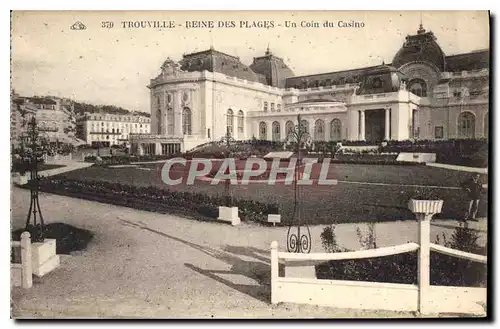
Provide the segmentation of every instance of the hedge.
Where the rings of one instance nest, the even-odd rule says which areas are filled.
[[[409,284],[417,284],[417,276],[418,270],[417,266],[418,252],[410,252],[401,254],[375,258],[351,260],[331,261],[316,265],[316,274],[318,279],[364,281]],[[485,287],[487,278],[487,266],[481,263],[465,260],[431,251],[430,266],[430,281],[431,285],[472,287]]]
[[[190,216],[194,214],[197,219],[216,219],[218,215],[218,207],[225,205],[235,206],[239,208],[239,215],[242,220],[266,223],[268,214],[279,214],[279,206],[276,204],[264,203],[251,200],[240,200],[232,198],[231,203],[227,204],[227,196],[211,196],[201,193],[179,192],[153,187],[143,187],[98,181],[85,181],[65,178],[45,177],[40,179],[39,184],[40,191],[85,199],[155,212],[168,213],[172,212]]]

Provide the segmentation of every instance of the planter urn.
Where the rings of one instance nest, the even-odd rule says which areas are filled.
[[[408,207],[415,215],[417,220],[419,249],[418,250],[418,283],[419,281],[418,298],[419,303],[418,305],[419,311],[423,314],[431,313],[433,311],[427,306],[431,303],[430,294],[430,244],[431,246],[430,237],[430,223],[433,215],[442,211],[443,200],[409,199]]]
[[[420,214],[429,215],[431,216],[438,213],[441,213],[443,202],[443,200],[428,200],[414,199],[410,199],[408,205],[409,210],[412,212],[416,214]]]
[[[227,222],[231,223],[232,226],[239,225],[241,222],[238,213],[238,207],[231,207],[219,206],[219,215],[218,220]]]

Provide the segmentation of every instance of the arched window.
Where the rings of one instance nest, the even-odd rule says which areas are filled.
[[[227,123],[227,133],[229,133],[232,137],[233,135],[233,128],[234,114],[232,110],[233,109],[228,109],[227,112],[227,119],[226,117]]]
[[[286,132],[287,138],[294,132],[294,123],[291,121],[287,121],[285,125]]]
[[[483,129],[484,133],[484,137],[488,138],[489,132],[489,112],[486,112],[485,114],[484,121],[484,125]]]
[[[272,125],[272,140],[275,141],[279,141],[281,140],[280,135],[280,123],[276,121],[274,121]]]
[[[268,111],[268,102],[264,102],[264,104],[263,111],[266,112]]]
[[[324,141],[325,139],[325,132],[324,121],[320,119],[317,119],[315,123],[314,140],[317,141]]]
[[[338,119],[334,119],[331,121],[330,132],[330,140],[332,141],[336,141],[341,140],[341,134],[342,124],[340,120]]]
[[[188,107],[184,108],[182,114],[182,118],[183,134],[186,135],[191,135],[191,121],[192,123],[191,116],[191,111]]]
[[[301,123],[301,129],[307,133],[309,133],[309,124],[307,120],[302,120]]]
[[[469,112],[463,112],[459,115],[458,122],[458,129],[459,137],[466,138],[474,138],[475,136],[475,117],[473,113]]]
[[[158,134],[162,134],[162,126],[161,121],[162,117],[161,119],[162,114],[161,109],[158,109],[156,114],[157,122],[157,132]]]
[[[408,90],[412,93],[418,96],[422,97],[426,97],[427,95],[427,87],[425,81],[421,79],[414,79],[409,82],[408,86]]]
[[[262,140],[266,140],[267,138],[267,124],[264,122],[260,122],[259,127],[259,139]]]
[[[174,113],[172,108],[168,108],[167,111],[167,134],[169,135],[173,135],[174,133]]]
[[[244,114],[242,110],[239,110],[238,113],[238,131],[239,133],[243,133],[244,131]]]

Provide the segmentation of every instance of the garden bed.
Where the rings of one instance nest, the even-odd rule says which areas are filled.
[[[154,212],[178,214],[200,220],[212,221],[218,218],[218,207],[224,205],[236,206],[239,210],[239,217],[243,220],[263,223],[267,221],[267,214],[279,214],[279,207],[275,204],[258,202],[251,200],[240,200],[236,199],[228,200],[226,196],[209,196],[201,193],[177,192],[151,187],[142,187],[104,182],[84,181],[61,178],[47,177],[40,180],[40,191],[79,198]]]
[[[331,261],[316,265],[316,274],[318,279],[362,281],[410,284],[417,284],[418,267],[417,269],[418,252],[410,252],[401,254],[367,259],[347,260]],[[430,281],[431,285],[451,286],[486,287],[487,269],[486,264],[465,260],[431,251],[430,268]]]
[[[51,223],[44,225],[44,236],[48,239],[56,239],[56,254],[70,254],[71,252],[84,250],[93,237],[93,233],[91,231],[75,227],[71,225],[63,223]],[[12,232],[12,241],[20,241],[20,236],[27,229],[23,228]],[[34,228],[31,224],[27,230],[33,238],[34,234]]]

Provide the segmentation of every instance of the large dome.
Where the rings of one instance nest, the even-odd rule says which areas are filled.
[[[436,41],[436,38],[431,31],[427,32],[421,25],[416,35],[407,36],[405,42],[402,47],[397,53],[392,61],[392,65],[397,68],[399,68],[405,64],[412,62],[426,62],[434,65],[441,71],[445,71],[445,55]]]

